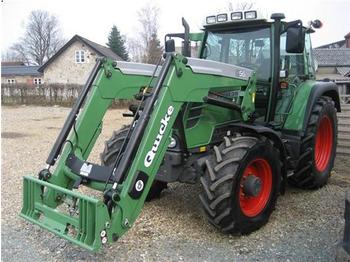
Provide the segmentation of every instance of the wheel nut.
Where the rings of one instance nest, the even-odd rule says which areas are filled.
[[[102,241],[102,244],[106,244],[107,242],[107,237],[103,237],[101,241]]]

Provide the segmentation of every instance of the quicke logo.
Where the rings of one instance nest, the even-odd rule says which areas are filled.
[[[144,163],[145,167],[149,167],[152,163],[153,160],[156,154],[160,143],[162,139],[167,126],[172,114],[173,114],[174,108],[173,106],[169,106],[165,115],[161,120],[160,122],[161,124],[156,138],[153,144],[152,148],[147,154],[144,160]]]

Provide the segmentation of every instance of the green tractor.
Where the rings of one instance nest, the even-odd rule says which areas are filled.
[[[287,183],[306,189],[317,189],[326,184],[334,163],[337,140],[337,121],[336,112],[341,110],[337,88],[333,82],[316,82],[309,35],[322,25],[320,21],[316,20],[303,27],[301,20],[285,22],[283,14],[273,14],[270,21],[260,18],[255,10],[207,17],[203,32],[190,34],[188,25],[183,18],[185,32],[166,35],[165,52],[158,65],[151,65],[102,59],[98,60],[65,123],[46,161],[47,167],[39,172],[38,177],[26,176],[24,180],[22,217],[74,243],[93,251],[97,250],[107,243],[117,241],[133,224],[140,213],[145,201],[160,196],[161,191],[171,182],[200,183],[202,188],[199,198],[209,222],[223,232],[246,234],[258,229],[267,222],[275,206],[277,197],[284,192]],[[131,123],[113,134],[101,155],[102,164],[87,162],[89,155],[102,129],[102,118],[115,99],[135,99],[135,103],[124,116],[132,119]],[[80,193],[83,186],[101,191],[101,197],[97,198]],[[191,41],[201,41],[198,58],[191,58]],[[175,53],[174,37],[183,38],[182,54]]]

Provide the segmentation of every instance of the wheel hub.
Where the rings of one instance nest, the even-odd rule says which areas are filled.
[[[240,183],[239,198],[241,210],[244,215],[250,217],[254,217],[258,215],[263,211],[267,204],[269,200],[272,193],[272,185],[273,183],[271,166],[267,160],[263,158],[256,158],[249,163],[246,167],[243,173]]]
[[[248,175],[245,179],[243,183],[243,193],[246,195],[250,196],[255,197],[261,192],[262,186],[262,182],[260,178],[254,175]]]

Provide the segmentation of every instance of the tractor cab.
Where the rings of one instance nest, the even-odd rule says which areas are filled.
[[[255,71],[257,77],[255,106],[257,120],[268,122],[273,120],[275,125],[281,125],[284,119],[280,116],[286,113],[288,106],[285,99],[283,105],[278,101],[284,96],[290,96],[289,103],[291,102],[293,95],[292,88],[300,85],[302,81],[309,79],[315,79],[315,72],[311,49],[310,33],[314,32],[311,25],[315,28],[321,27],[321,22],[317,20],[311,23],[309,28],[303,27],[300,20],[289,22],[283,22],[284,15],[276,13],[271,16],[272,21],[268,21],[257,11],[251,10],[249,11],[243,11],[233,12],[229,14],[225,13],[207,17],[204,29],[203,41],[199,55],[200,58],[231,64],[251,69]]]
[[[182,55],[191,56],[191,41],[201,41],[201,46],[198,53],[199,58],[233,65],[253,70],[257,77],[255,100],[255,119],[260,122],[268,122],[273,124],[275,128],[282,128],[296,89],[306,80],[315,80],[315,70],[310,37],[310,33],[314,32],[313,28],[320,28],[323,24],[318,20],[310,22],[305,28],[300,20],[284,22],[284,14],[272,14],[270,22],[254,9],[248,11],[238,11],[230,13],[223,13],[206,17],[206,21],[202,33],[189,33],[189,26],[183,18],[182,22],[185,28],[185,34],[168,34],[165,38],[178,37],[183,38]],[[165,42],[165,49],[169,51],[171,44],[172,39]]]

